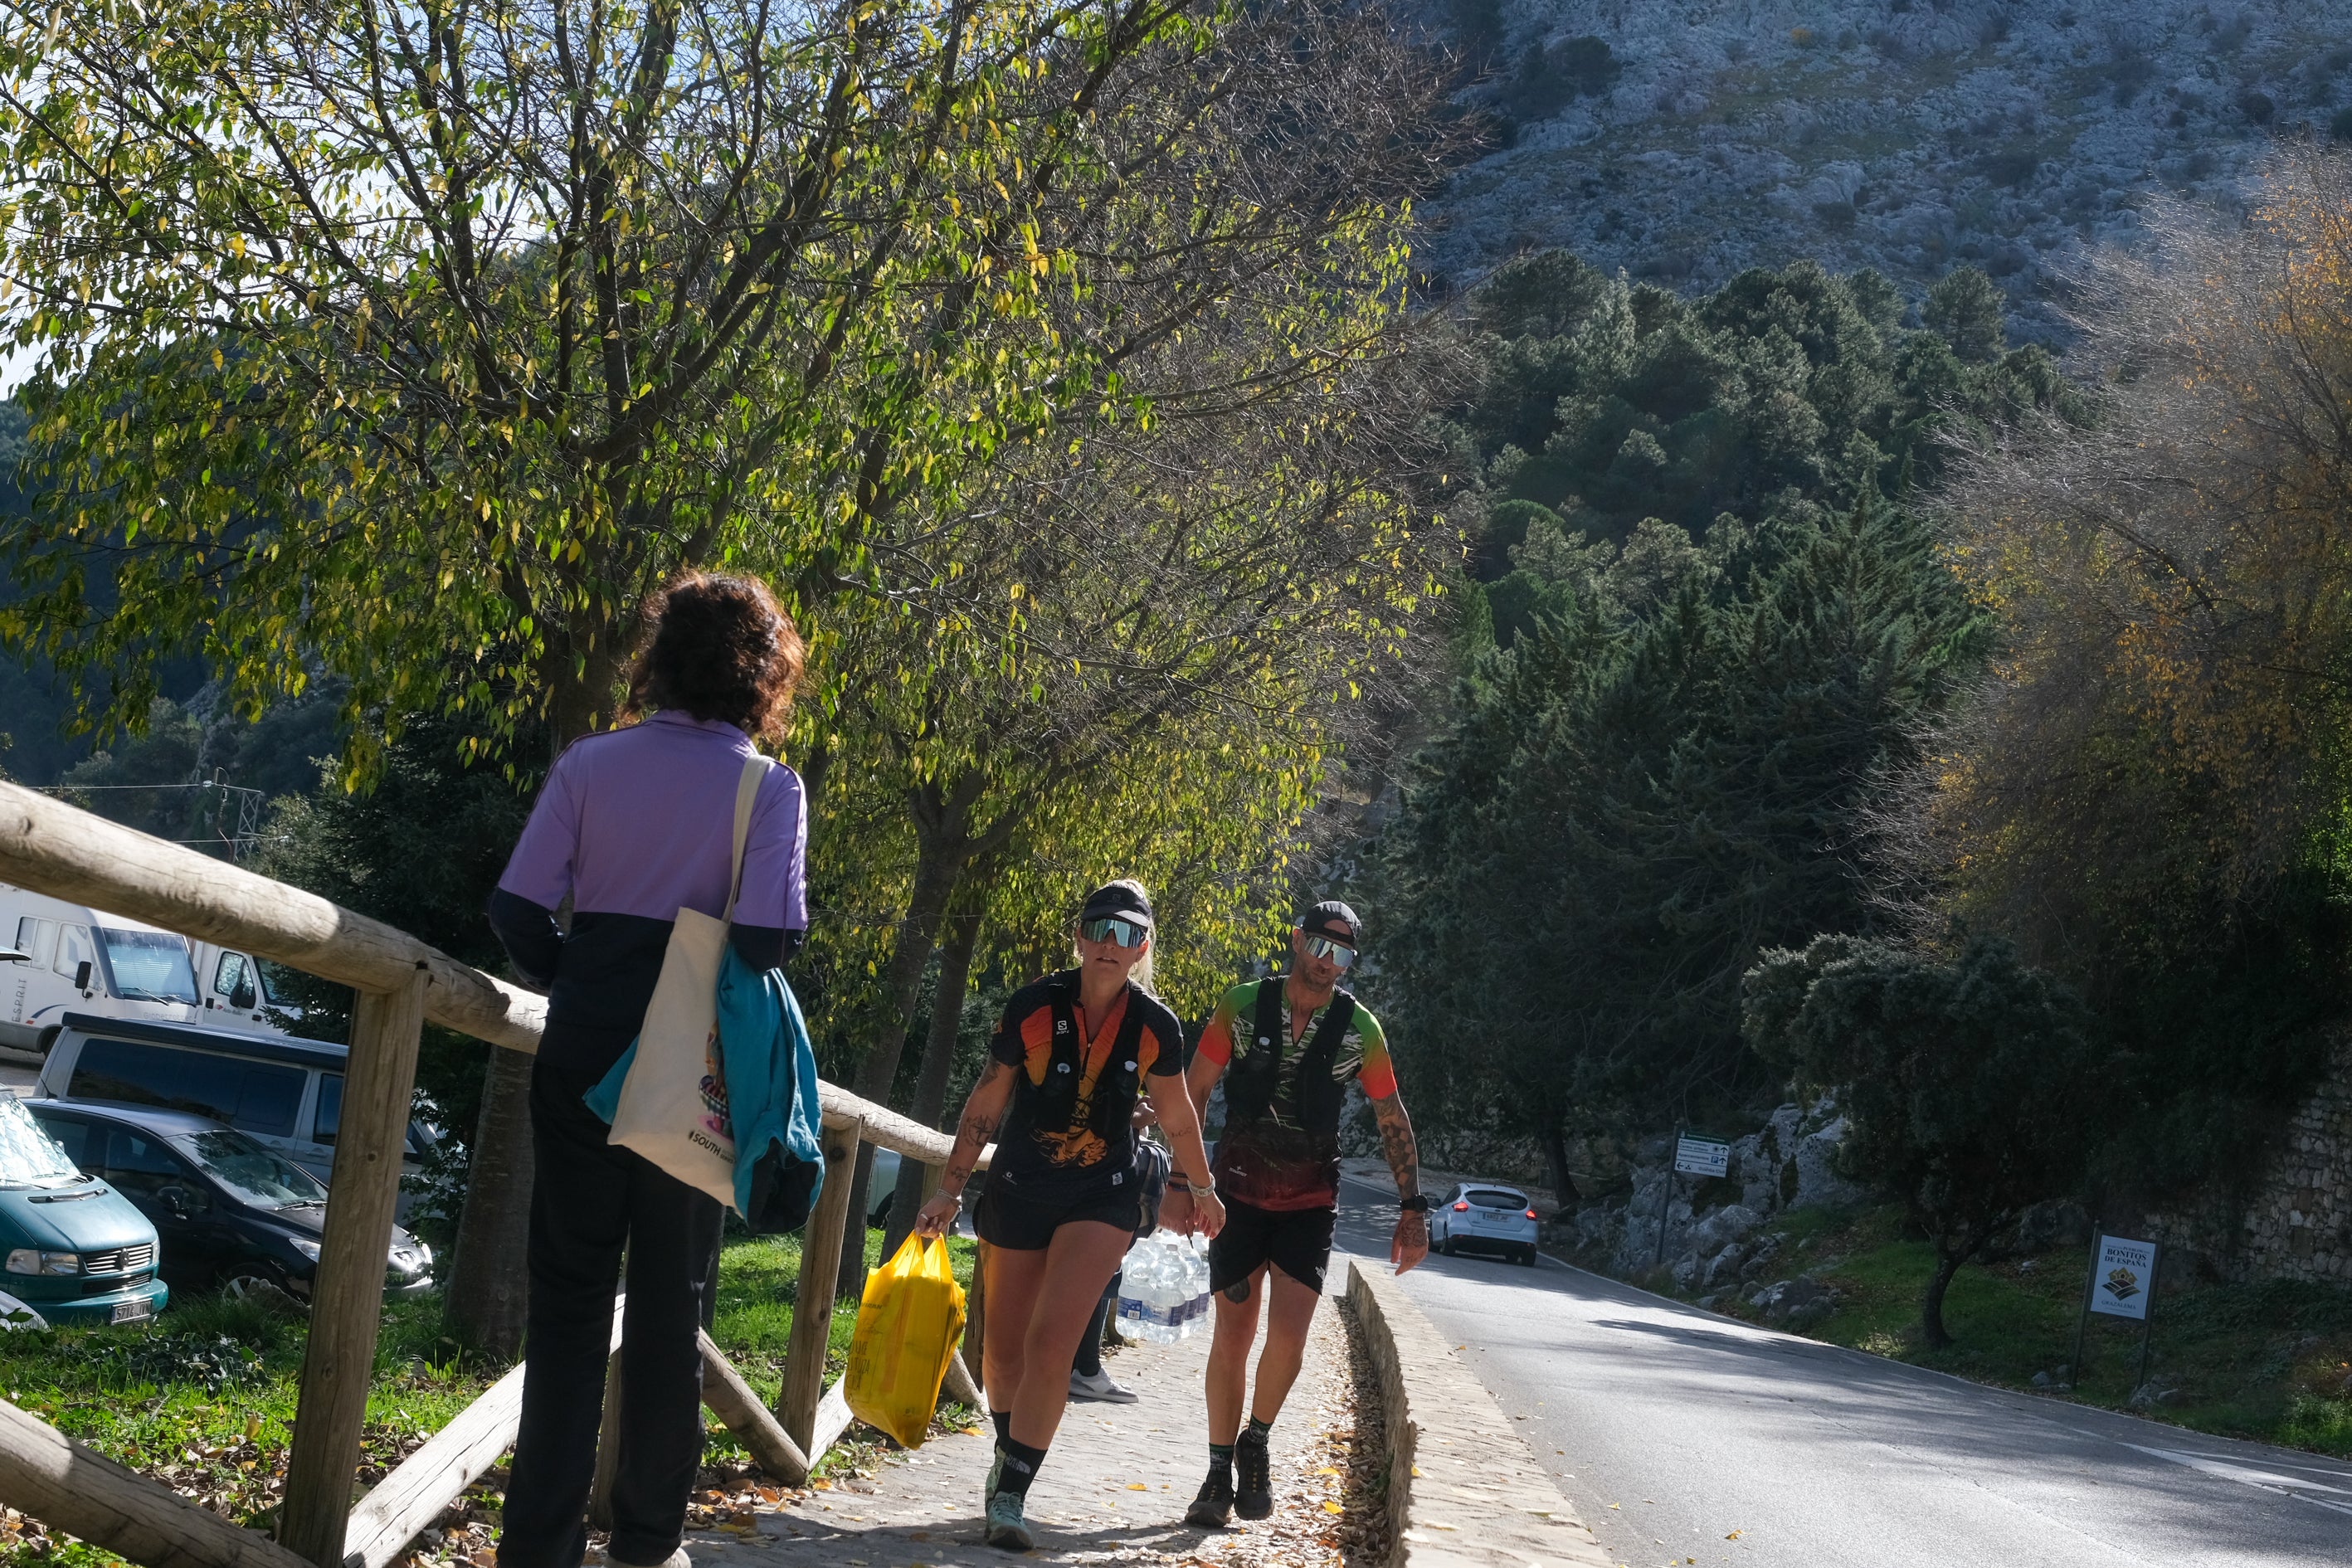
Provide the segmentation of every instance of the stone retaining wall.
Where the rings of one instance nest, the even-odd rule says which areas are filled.
[[[2288,1125],[2244,1218],[2233,1272],[2251,1279],[2287,1278],[2352,1285],[2352,1041],[2338,1045],[2329,1073]]]
[[[1388,1503],[1395,1544],[1391,1568],[1612,1568],[1610,1559],[1476,1378],[1457,1360],[1424,1314],[1407,1299],[1383,1265],[1350,1259],[1347,1300],[1358,1317],[1380,1381],[1386,1417],[1390,1468]]]

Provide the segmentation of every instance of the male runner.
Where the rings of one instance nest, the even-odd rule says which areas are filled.
[[[1244,1519],[1264,1519],[1273,1510],[1267,1435],[1301,1367],[1305,1341],[1328,1266],[1337,1215],[1339,1121],[1349,1080],[1360,1084],[1370,1101],[1403,1208],[1392,1237],[1391,1260],[1400,1274],[1426,1257],[1428,1200],[1420,1194],[1414,1141],[1379,1024],[1338,982],[1357,956],[1360,922],[1347,904],[1328,900],[1300,914],[1291,933],[1292,972],[1236,986],[1227,994],[1202,1037],[1187,1074],[1187,1089],[1199,1107],[1224,1074],[1227,1117],[1211,1172],[1226,1216],[1208,1252],[1216,1317],[1207,1377],[1211,1457],[1208,1477],[1184,1518],[1191,1525],[1223,1526],[1236,1510]],[[1272,1308],[1246,1431],[1242,1422],[1249,1351],[1256,1336],[1261,1302],[1271,1296]],[[1164,1222],[1182,1229],[1190,1213],[1185,1178],[1172,1177]]]

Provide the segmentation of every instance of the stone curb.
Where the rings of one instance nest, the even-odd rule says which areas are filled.
[[[1389,1448],[1388,1509],[1395,1542],[1390,1568],[1612,1568],[1611,1560],[1482,1384],[1455,1357],[1425,1315],[1408,1300],[1384,1268],[1350,1259],[1347,1301],[1360,1323],[1381,1385]]]

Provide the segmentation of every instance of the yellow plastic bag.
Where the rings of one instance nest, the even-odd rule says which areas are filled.
[[[957,1352],[966,1318],[965,1293],[953,1278],[944,1239],[924,1240],[910,1234],[893,1257],[867,1278],[843,1382],[845,1401],[853,1415],[912,1449],[925,1438],[950,1360]]]

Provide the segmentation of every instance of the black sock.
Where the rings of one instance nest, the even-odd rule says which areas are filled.
[[[1266,1440],[1271,1429],[1272,1422],[1253,1416],[1249,1418],[1244,1436],[1249,1438],[1263,1442]]]
[[[1211,1477],[1222,1475],[1230,1478],[1234,1462],[1234,1447],[1233,1444],[1210,1444],[1209,1448],[1211,1458]]]
[[[1006,1410],[992,1410],[990,1414],[997,1439],[1001,1443],[1009,1440],[1010,1433],[1011,1412]]]
[[[1103,1370],[1101,1353],[1106,1320],[1117,1304],[1120,1276],[1115,1274],[1096,1305],[1086,1330],[1082,1334],[1074,1358],[1073,1372],[1089,1378],[1101,1376]]]
[[[1045,1449],[1023,1444],[1008,1436],[1000,1441],[998,1447],[1003,1459],[998,1484],[1000,1491],[1024,1498],[1032,1481],[1046,1453]]]

